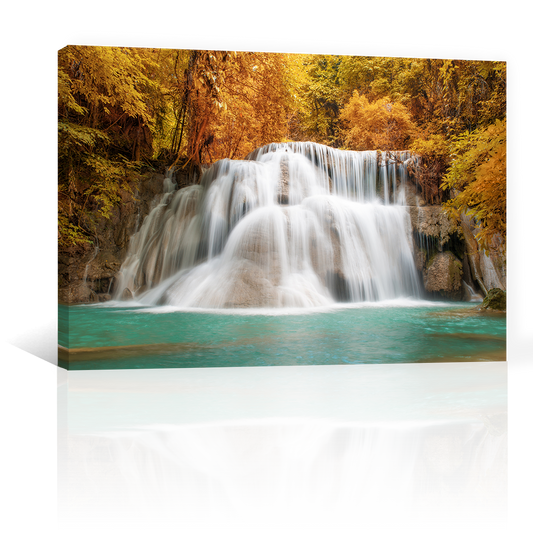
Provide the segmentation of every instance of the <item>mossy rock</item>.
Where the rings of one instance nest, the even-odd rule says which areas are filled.
[[[506,310],[506,292],[498,288],[494,288],[489,290],[487,295],[484,299],[481,305],[481,309],[493,310],[504,311]]]

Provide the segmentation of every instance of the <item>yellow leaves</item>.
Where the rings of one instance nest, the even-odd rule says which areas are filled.
[[[465,134],[456,138],[455,143],[455,157],[443,183],[443,188],[454,189],[458,192],[454,198],[447,203],[445,207],[448,212],[453,209],[473,215],[481,226],[481,230],[478,235],[478,239],[481,245],[485,250],[489,247],[492,240],[498,234],[502,237],[504,248],[506,240],[506,120],[498,121],[484,129],[471,134]]]
[[[110,113],[112,107],[120,107],[123,112],[132,117],[140,118],[148,125],[152,119],[147,106],[147,95],[155,84],[147,74],[147,67],[153,64],[150,50],[120,48],[116,47],[101,47],[69,46],[59,51],[60,93],[69,97],[65,92],[65,85],[67,78],[70,85],[70,95],[74,98],[85,100],[93,111],[99,108],[106,114]],[[66,102],[72,104],[71,100]]]
[[[449,146],[444,136],[436,134],[432,134],[424,138],[421,137],[414,140],[410,146],[410,150],[423,157],[428,158],[440,158],[447,159],[449,156]]]
[[[72,93],[71,82],[67,73],[62,68],[58,68],[58,103],[60,107],[63,106],[68,110],[78,114],[83,115],[87,113],[87,108],[80,105],[76,101]]]
[[[298,56],[285,54],[245,53],[226,54],[223,61],[217,59],[216,66],[211,56],[218,58],[219,52],[212,52],[209,56],[199,53],[195,57],[196,63],[191,71],[193,78],[191,82],[202,79],[204,83],[196,82],[197,92],[191,93],[189,100],[188,157],[198,157],[201,151],[205,161],[210,162],[227,157],[242,158],[259,145],[279,141],[287,137],[289,117],[295,114],[302,101],[294,98],[301,79],[301,62]]]
[[[340,115],[345,124],[345,143],[348,148],[355,150],[401,150],[407,148],[409,139],[415,131],[415,126],[406,107],[399,103],[393,102],[387,97],[371,102],[363,95],[356,91]]]

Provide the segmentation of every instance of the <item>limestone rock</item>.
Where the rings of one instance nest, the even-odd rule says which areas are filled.
[[[423,276],[425,289],[430,293],[459,300],[462,296],[462,266],[461,261],[454,256],[450,251],[437,253],[433,256],[424,272]]]
[[[471,273],[472,276],[482,289],[485,295],[493,288],[506,289],[506,272],[504,254],[501,253],[501,243],[495,238],[488,255],[480,250],[475,236],[478,230],[475,226],[472,218],[463,214],[461,217],[461,226],[464,237],[466,250]]]
[[[243,260],[240,266],[233,273],[233,285],[231,293],[231,298],[225,303],[225,307],[233,308],[276,307],[278,301],[276,288],[273,285],[265,276],[261,268],[255,263],[251,261]]]
[[[412,228],[413,232],[417,233],[422,236],[433,239],[438,243],[440,249],[448,242],[453,234],[457,233],[458,229],[450,220],[440,205],[435,206],[421,206],[423,207],[412,206],[409,208]]]
[[[405,205],[411,207],[421,207],[426,206],[426,203],[422,196],[418,194],[415,184],[410,181],[405,181],[402,187],[405,198]]]

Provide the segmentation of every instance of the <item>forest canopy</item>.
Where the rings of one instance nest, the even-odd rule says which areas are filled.
[[[93,241],[97,220],[109,217],[112,209],[120,202],[120,190],[134,190],[137,180],[146,173],[171,167],[188,175],[190,183],[198,180],[204,166],[225,158],[241,159],[256,148],[270,142],[313,141],[340,149],[359,150],[413,150],[421,160],[415,178],[428,203],[445,201],[450,216],[468,212],[481,223],[480,243],[487,248],[495,235],[500,235],[505,247],[506,133],[506,66],[504,62],[370,57],[112,47],[69,46],[58,51],[59,246],[63,248]]]

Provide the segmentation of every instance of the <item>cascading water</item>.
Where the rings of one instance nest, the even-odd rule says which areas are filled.
[[[403,531],[409,523],[410,530],[416,529],[416,517],[410,517],[414,486],[415,469],[428,427],[406,423],[393,426],[337,426],[332,423],[275,420],[270,424],[266,421],[258,426],[241,425],[186,427],[168,427],[139,432],[133,437],[114,437],[117,461],[128,484],[130,497],[153,530],[194,531],[273,531],[279,530],[324,531]]]
[[[338,301],[351,302],[385,300],[419,294],[419,282],[413,259],[409,214],[405,207],[402,186],[405,180],[408,152],[387,153],[343,151],[312,143],[270,144],[256,150],[243,161],[221,160],[205,171],[200,184],[177,190],[168,178],[165,193],[131,240],[129,254],[115,282],[114,298],[121,299],[126,293],[145,305],[169,305],[188,308],[307,307],[328,305]]]

